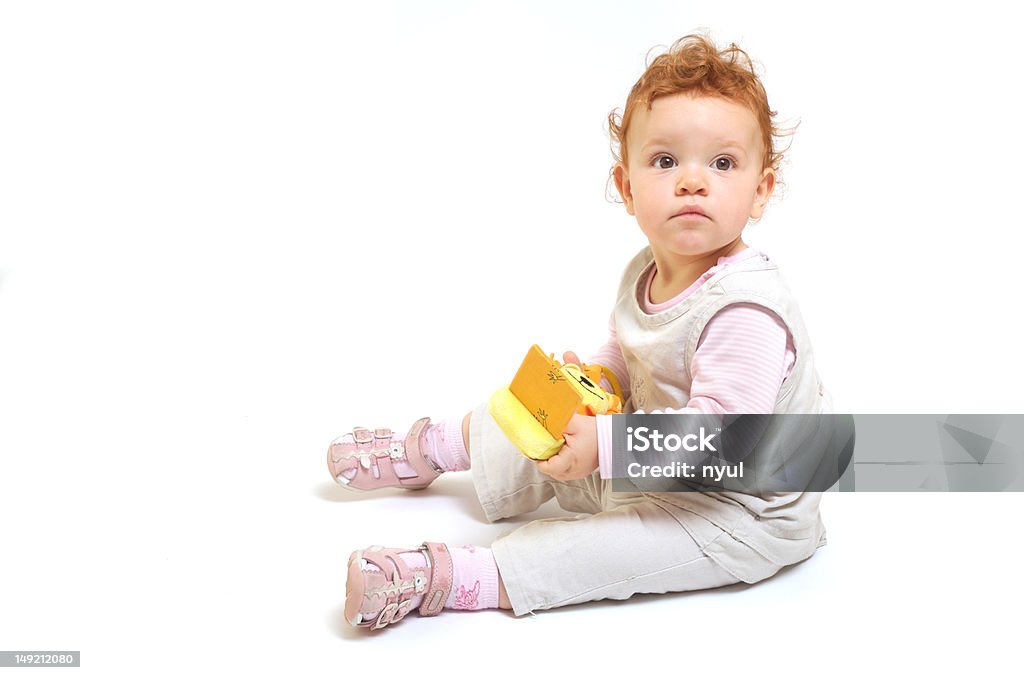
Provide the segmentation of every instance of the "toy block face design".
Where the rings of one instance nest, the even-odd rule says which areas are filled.
[[[589,375],[581,368],[573,364],[567,364],[560,369],[580,396],[581,401],[577,408],[578,412],[592,415],[609,413],[618,411],[616,398],[608,393],[597,384],[599,374]]]
[[[608,394],[581,368],[571,364],[563,365],[534,344],[528,352],[509,387],[511,392],[544,427],[554,438],[559,439],[574,413],[599,413],[614,412],[616,398]]]

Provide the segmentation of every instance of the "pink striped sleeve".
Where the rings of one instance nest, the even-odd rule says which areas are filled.
[[[611,370],[618,381],[623,392],[621,396],[624,402],[629,399],[630,389],[630,383],[625,361],[617,338],[617,334],[613,313],[609,320],[609,339],[599,350],[586,360],[586,363],[602,365]],[[599,476],[605,479],[610,479],[612,475],[611,450],[611,425],[612,421],[610,416],[597,416]],[[606,390],[612,387],[603,380],[602,385]]]
[[[739,303],[726,307],[715,315],[705,328],[691,363],[692,378],[690,399],[684,409],[665,409],[664,412],[772,414],[783,380],[787,377],[795,362],[795,352],[790,334],[782,321],[774,312],[755,304]]]
[[[613,469],[612,464],[613,448],[612,444],[613,436],[613,416],[603,415],[598,415],[596,418],[598,441],[598,465],[599,477],[602,479],[613,479]]]

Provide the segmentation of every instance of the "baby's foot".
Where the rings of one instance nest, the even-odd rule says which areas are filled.
[[[330,445],[327,457],[328,467],[333,478],[348,489],[363,491],[386,487],[402,487],[412,489],[424,489],[444,471],[425,455],[422,445],[421,436],[429,424],[429,418],[423,418],[415,422],[403,439],[394,439],[390,429],[380,428],[373,431],[358,427],[351,433],[338,438]]]
[[[331,445],[328,452],[328,464],[332,477],[346,488],[363,491],[391,486],[418,489],[426,487],[444,471],[469,469],[469,458],[463,439],[461,421],[451,420],[431,425],[426,417],[415,423],[406,435],[397,437],[387,427],[371,431],[365,428],[357,428],[351,433],[338,438]]]
[[[423,617],[439,614],[448,600],[452,587],[453,570],[452,561],[445,544],[428,542],[416,549],[387,549],[377,546],[354,552],[349,559],[345,611],[346,620],[354,626],[367,627],[376,630],[398,621],[416,606]]]
[[[417,549],[386,549],[376,546],[352,553],[349,562],[345,617],[353,625],[381,628],[400,619],[417,606],[421,615],[432,616],[444,609],[477,610],[498,608],[499,604],[500,579],[491,549],[469,545],[449,550],[444,544],[426,543]]]

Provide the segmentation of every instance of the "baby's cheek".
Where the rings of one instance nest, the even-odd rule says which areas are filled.
[[[653,211],[638,209],[636,213],[636,218],[639,225],[644,234],[650,239],[656,237],[660,226]]]

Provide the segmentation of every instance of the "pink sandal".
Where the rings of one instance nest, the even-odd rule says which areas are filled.
[[[400,620],[412,609],[413,598],[420,594],[424,597],[418,611],[421,616],[434,616],[442,611],[451,591],[453,580],[453,568],[450,554],[445,544],[427,542],[415,549],[386,549],[376,546],[353,552],[349,559],[346,594],[345,617],[351,625],[378,630]],[[423,550],[427,558],[427,567],[408,567],[399,554]],[[367,563],[371,563],[381,571],[366,570]]]
[[[358,491],[364,491],[387,487],[400,487],[410,489],[421,489],[426,487],[443,472],[420,448],[420,435],[429,423],[429,418],[422,418],[414,423],[404,440],[394,440],[390,429],[379,428],[372,431],[359,427],[337,439],[330,445],[327,456],[328,467],[333,478],[345,488]],[[406,463],[417,475],[412,477],[399,477],[393,465],[399,461]]]

